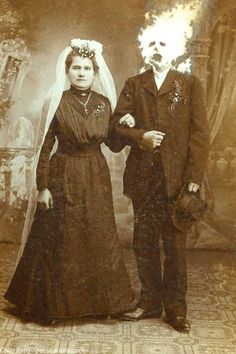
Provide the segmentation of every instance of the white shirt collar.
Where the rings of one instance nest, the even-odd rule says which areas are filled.
[[[158,72],[153,69],[155,81],[158,89],[159,90],[163,83],[168,73],[171,68],[172,67],[169,67],[167,68],[163,71],[162,72]]]

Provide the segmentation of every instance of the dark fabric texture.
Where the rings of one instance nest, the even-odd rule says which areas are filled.
[[[142,284],[140,306],[149,310],[161,310],[163,305],[168,318],[179,316],[186,316],[187,308],[186,303],[187,279],[185,247],[186,235],[175,228],[172,221],[172,207],[183,186],[191,182],[200,185],[202,181],[209,153],[209,131],[206,113],[203,88],[199,79],[192,75],[181,73],[175,70],[170,70],[159,90],[157,89],[152,69],[127,80],[119,98],[117,106],[112,119],[112,125],[116,127],[117,133],[126,140],[131,147],[126,163],[124,174],[124,193],[132,198],[135,218],[134,227],[134,248],[137,261],[139,276]],[[155,130],[165,133],[161,146],[150,151],[144,150],[140,143],[145,132]],[[130,128],[119,125],[119,118],[129,112],[135,119],[135,128]],[[160,237],[163,242],[164,258],[163,267],[160,256]]]
[[[192,75],[181,73],[175,70],[170,70],[164,82],[159,90],[157,90],[153,72],[150,70],[127,80],[119,98],[117,106],[113,116],[113,120],[112,124],[116,126],[117,132],[131,144],[131,150],[126,163],[126,167],[124,175],[124,193],[132,197],[139,195],[143,198],[147,191],[148,181],[151,175],[152,164],[157,155],[143,150],[138,146],[145,131],[157,130],[166,133],[160,149],[160,154],[166,180],[166,190],[168,197],[172,198],[177,196],[181,189],[183,182],[192,182],[201,185],[208,157],[209,149],[209,130],[206,113],[205,102],[205,96],[202,85],[199,79]],[[119,118],[129,112],[135,119],[136,124],[134,128],[124,127],[118,124]],[[177,102],[174,102],[175,95],[178,95]]]
[[[25,249],[6,294],[5,298],[17,305],[23,313],[30,313],[36,318],[72,317],[101,314],[118,313],[129,309],[133,300],[133,293],[124,263],[115,224],[109,169],[99,145],[107,139],[109,129],[110,107],[108,99],[93,92],[88,107],[88,115],[84,114],[83,107],[79,105],[73,91],[69,90],[65,92],[46,137],[41,153],[37,170],[37,185],[39,190],[47,187],[52,194],[54,205],[52,209],[44,210],[37,208],[31,231]],[[56,137],[58,141],[58,149],[49,161],[50,152]]]
[[[172,206],[169,202],[166,195],[165,182],[161,162],[154,163],[152,178],[149,183],[148,191],[146,197],[142,200],[134,198],[133,202],[135,222],[134,223],[134,249],[138,268],[138,272],[142,286],[141,291],[140,306],[148,310],[161,310],[163,303],[167,316],[186,316],[187,309],[185,300],[187,287],[186,253],[185,249],[186,241],[186,234],[179,231],[175,228],[172,222],[171,213]],[[162,240],[165,257],[164,262],[163,268],[161,262],[160,241]]]

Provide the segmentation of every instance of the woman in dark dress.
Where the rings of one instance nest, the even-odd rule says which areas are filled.
[[[22,316],[28,314],[34,321],[49,321],[59,319],[120,313],[129,309],[133,301],[133,293],[124,263],[115,225],[110,177],[107,163],[101,151],[100,144],[106,141],[111,149],[116,150],[115,139],[108,137],[111,108],[112,100],[94,91],[91,87],[102,87],[105,94],[113,82],[109,76],[109,85],[104,84],[104,64],[101,60],[101,45],[93,41],[74,40],[64,56],[63,74],[57,73],[57,77],[66,73],[71,85],[69,89],[63,92],[60,102],[51,119],[47,118],[48,130],[40,154],[37,169],[38,204],[29,236],[21,258],[5,296],[7,300],[16,305]],[[49,158],[56,139],[58,144],[57,151]],[[51,93],[51,107],[56,104],[54,84],[54,97]],[[106,66],[106,79],[110,74]],[[58,94],[59,82],[56,89]]]

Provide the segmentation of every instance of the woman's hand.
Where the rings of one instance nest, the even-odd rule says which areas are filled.
[[[46,209],[53,208],[53,200],[52,196],[50,192],[46,187],[44,190],[40,191],[39,192],[37,201],[41,207]]]
[[[122,117],[120,118],[119,123],[119,124],[130,127],[131,128],[133,128],[135,125],[135,120],[133,116],[130,114],[128,113],[126,114]]]

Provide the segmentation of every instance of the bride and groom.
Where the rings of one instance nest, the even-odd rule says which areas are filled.
[[[126,320],[139,320],[145,318],[160,318],[164,308],[168,324],[179,331],[188,332],[191,326],[187,318],[186,292],[187,288],[186,252],[186,210],[188,203],[177,213],[176,208],[186,196],[196,195],[201,184],[206,165],[209,146],[209,131],[207,122],[203,88],[199,79],[192,75],[182,73],[172,68],[168,52],[170,44],[157,36],[149,44],[149,70],[127,80],[117,103],[113,79],[102,55],[102,46],[99,42],[76,39],[58,56],[56,80],[47,98],[47,108],[44,112],[45,129],[43,142],[37,163],[36,178],[38,194],[38,202],[31,226],[25,233],[28,238],[5,297],[16,306],[21,316],[27,316],[36,321],[51,321],[86,316],[111,315]],[[133,309],[134,297],[123,259],[115,224],[109,171],[100,146],[104,141],[113,152],[119,152],[127,145],[131,146],[124,173],[124,194],[132,199],[134,214],[134,234],[133,243],[141,287],[140,302]],[[162,237],[165,259],[161,265],[159,238]],[[32,202],[27,213],[32,213]],[[57,140],[57,150],[53,148]]]

